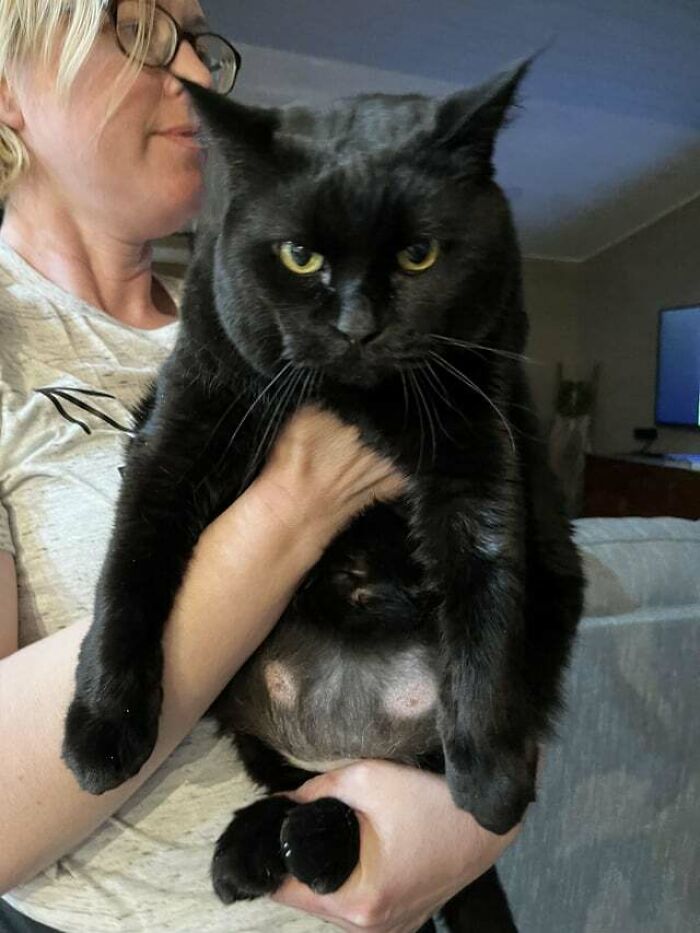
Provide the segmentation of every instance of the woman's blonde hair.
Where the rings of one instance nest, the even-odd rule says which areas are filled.
[[[0,0],[0,82],[11,82],[13,67],[24,63],[48,65],[55,53],[57,41],[62,40],[55,86],[60,94],[67,95],[81,67],[88,57],[104,23],[107,4],[101,0],[72,0],[66,3],[59,0]],[[139,0],[139,27],[134,48],[115,83],[113,95],[100,129],[115,111],[141,70],[140,53],[148,46],[153,25],[155,0]],[[14,184],[29,166],[29,155],[23,142],[13,129],[0,123],[0,201],[5,199]]]

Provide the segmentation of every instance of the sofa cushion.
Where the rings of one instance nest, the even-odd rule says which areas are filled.
[[[669,517],[649,518],[596,518],[578,519],[573,523],[575,540],[581,550],[587,582],[585,594],[584,616],[605,616],[628,612],[644,607],[700,604],[700,522]]]

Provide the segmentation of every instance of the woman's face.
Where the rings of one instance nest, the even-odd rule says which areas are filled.
[[[168,70],[144,68],[101,133],[95,134],[107,110],[116,77],[127,61],[117,45],[112,25],[106,24],[65,101],[59,98],[54,86],[54,67],[24,69],[14,86],[25,124],[19,131],[32,157],[32,167],[25,181],[31,191],[49,189],[70,214],[78,214],[90,223],[129,242],[151,240],[178,230],[195,215],[202,201],[203,154],[194,141],[163,132],[174,128],[197,124],[186,93],[176,74],[209,87],[211,77],[188,42],[183,42]],[[183,28],[196,33],[196,21],[203,18],[201,5],[193,0],[159,0],[159,5],[170,12]]]

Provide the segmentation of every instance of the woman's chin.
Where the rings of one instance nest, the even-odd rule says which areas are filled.
[[[172,192],[172,197],[163,204],[163,229],[167,228],[168,232],[158,234],[158,236],[167,236],[188,226],[198,216],[203,204],[203,188],[194,188],[186,197],[186,189],[182,188]]]

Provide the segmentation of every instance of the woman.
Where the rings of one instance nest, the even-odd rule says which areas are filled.
[[[228,92],[238,60],[222,41],[194,37],[207,29],[195,0],[105,3],[100,0],[20,0],[0,6],[0,194],[6,201],[0,237],[0,658],[0,747],[4,750],[0,797],[0,930],[130,931],[319,930],[328,920],[343,930],[414,931],[451,895],[488,868],[516,834],[494,837],[453,805],[443,778],[386,762],[362,762],[308,781],[295,796],[305,801],[332,793],[359,811],[362,831],[361,864],[339,892],[321,898],[291,879],[272,898],[224,908],[212,892],[207,870],[215,841],[235,810],[255,795],[227,740],[216,740],[211,723],[198,721],[213,699],[274,625],[300,580],[350,518],[375,498],[392,498],[404,487],[392,467],[361,446],[355,430],[310,407],[291,418],[256,483],[202,533],[170,618],[165,640],[164,702],[157,747],[139,775],[100,798],[82,792],[60,758],[63,718],[72,693],[76,655],[90,621],[95,583],[108,542],[130,412],[174,343],[177,327],[178,283],[152,275],[150,241],[181,228],[202,206],[202,154],[191,137],[192,117],[179,76]]]

